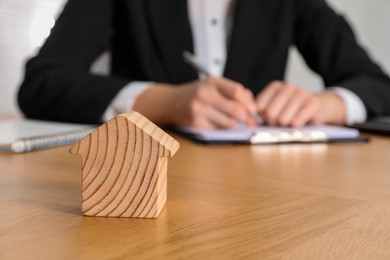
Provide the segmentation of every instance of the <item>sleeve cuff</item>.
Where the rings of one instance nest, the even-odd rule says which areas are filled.
[[[132,110],[135,102],[139,95],[141,94],[153,84],[153,82],[137,81],[133,81],[125,86],[115,97],[111,102],[105,111],[102,118],[104,122],[109,120],[118,114],[127,112]]]
[[[351,125],[355,123],[360,123],[366,121],[367,117],[367,112],[365,107],[362,101],[356,94],[349,90],[345,88],[339,87],[333,87],[328,90],[333,91],[340,96],[343,100],[346,106],[346,123],[347,125]]]

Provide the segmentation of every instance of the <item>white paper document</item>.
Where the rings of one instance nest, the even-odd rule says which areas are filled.
[[[307,126],[300,128],[265,126],[250,127],[242,125],[240,125],[232,129],[210,130],[204,130],[193,128],[180,128],[179,132],[186,134],[199,141],[210,142],[237,142],[257,144],[258,143],[275,143],[298,142],[322,142],[342,140],[351,140],[359,137],[360,133],[356,129],[338,126],[325,125],[319,126]]]

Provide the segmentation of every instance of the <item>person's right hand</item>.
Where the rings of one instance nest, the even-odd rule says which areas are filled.
[[[227,128],[232,128],[238,123],[242,122],[250,125],[254,124],[252,117],[257,111],[255,100],[251,92],[240,84],[229,79],[216,77],[208,77],[205,79],[183,84],[179,86],[175,86],[164,84],[155,84],[144,92],[136,101],[134,108],[156,123],[159,124],[169,123],[177,126],[186,126],[204,129]]]

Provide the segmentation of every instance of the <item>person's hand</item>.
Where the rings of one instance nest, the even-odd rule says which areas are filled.
[[[326,91],[316,94],[312,94],[303,89],[291,84],[279,81],[272,81],[256,98],[259,113],[262,117],[265,123],[272,125],[299,127],[309,124],[336,124],[341,125],[345,123],[346,117],[346,110],[344,102],[337,94],[330,91]]]
[[[227,128],[233,128],[237,123],[242,122],[251,125],[255,124],[251,116],[257,112],[256,102],[251,92],[238,83],[225,78],[213,77],[207,77],[206,79],[175,86],[164,84],[156,84],[145,91],[136,101],[134,108],[157,123],[166,123],[178,126],[186,126],[204,129]]]
[[[231,128],[240,122],[251,124],[251,115],[256,113],[256,106],[254,98],[251,92],[238,83],[225,78],[209,77],[204,80],[192,82],[176,88],[180,94],[181,98],[178,102],[178,111],[175,116],[177,124],[206,129],[221,128]]]

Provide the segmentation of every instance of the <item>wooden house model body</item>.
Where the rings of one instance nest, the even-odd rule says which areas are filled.
[[[154,218],[158,217],[165,204],[167,196],[167,169],[168,157],[172,157],[179,148],[179,143],[154,124],[137,112],[129,112],[117,116],[101,126],[72,147],[70,152],[82,155],[82,210],[84,215],[91,216],[122,217],[147,218]]]

